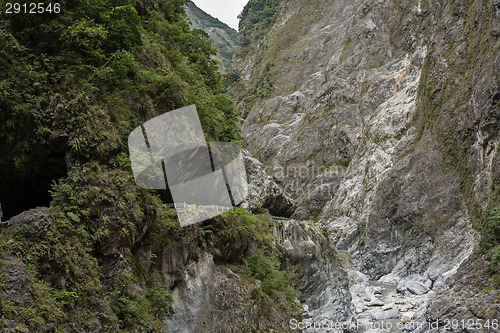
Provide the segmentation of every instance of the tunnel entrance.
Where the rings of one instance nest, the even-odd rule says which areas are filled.
[[[159,196],[161,200],[164,204],[172,204],[174,203],[172,195],[169,188],[165,189],[167,190],[156,190],[156,191]]]
[[[38,207],[49,207],[52,198],[49,192],[52,182],[56,180],[67,176],[67,167],[65,161],[65,157],[63,152],[51,152],[47,155],[34,157],[27,165],[24,170],[20,170],[15,167],[13,159],[3,160],[0,166],[0,200],[3,214],[2,223],[26,210]]]

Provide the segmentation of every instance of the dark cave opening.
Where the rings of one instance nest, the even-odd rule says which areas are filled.
[[[167,190],[156,190],[156,191],[159,196],[161,200],[164,204],[173,204],[173,198],[171,192],[169,188],[165,189]]]
[[[53,151],[46,155],[40,155],[32,159],[24,171],[19,171],[14,165],[14,161],[8,161],[0,166],[0,200],[3,215],[2,223],[17,215],[27,210],[38,207],[48,207],[53,198],[49,192],[52,188],[52,182],[67,176],[67,168],[63,152],[55,152]]]

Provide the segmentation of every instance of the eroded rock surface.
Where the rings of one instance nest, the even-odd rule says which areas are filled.
[[[476,234],[473,225],[481,215],[478,211],[487,209],[499,183],[498,171],[499,115],[498,109],[500,56],[498,37],[498,6],[459,1],[452,4],[438,1],[430,5],[423,2],[346,1],[318,2],[285,1],[273,27],[248,54],[236,54],[232,68],[242,74],[240,84],[250,90],[258,83],[272,88],[267,94],[251,101],[247,98],[239,104],[241,112],[248,115],[243,126],[243,134],[248,150],[266,165],[270,173],[298,204],[293,217],[319,216],[338,250],[349,252],[353,269],[386,283],[400,284],[400,291],[421,296],[436,292],[432,298],[447,300],[442,293],[456,293],[454,275],[461,276],[474,250]],[[414,309],[416,318],[425,314],[427,305],[435,309],[442,307],[430,301]],[[456,296],[451,302],[466,306],[466,298]],[[500,302],[477,295],[478,303]],[[471,283],[479,287],[481,279],[477,272]],[[450,318],[465,318],[449,309]],[[471,294],[480,294],[480,289],[469,286]],[[477,312],[467,310],[471,317],[482,318]],[[488,47],[479,47],[479,40],[488,41]],[[497,316],[499,311],[488,307],[491,316]],[[259,76],[268,78],[267,82],[258,81]],[[484,263],[484,258],[474,256],[476,260]]]
[[[14,217],[0,225],[0,226],[12,228],[12,230],[18,230],[23,236],[32,241],[36,241],[42,239],[53,224],[52,218],[49,215],[48,208],[44,207],[39,207],[24,212]]]
[[[335,248],[331,247],[331,241],[321,228],[308,222],[290,221],[278,227],[277,231],[280,249],[292,265],[299,265],[299,269],[295,283],[299,293],[299,300],[305,307],[305,319],[315,323],[324,323],[328,325],[334,323],[343,324],[347,327],[355,327],[354,309],[351,303],[351,296],[346,272]],[[353,332],[356,330],[346,330],[346,332]]]
[[[265,166],[258,160],[253,157],[246,151],[244,151],[243,156],[245,167],[247,173],[248,191],[248,196],[243,206],[250,209],[265,208],[269,210],[270,214],[275,216],[290,217],[293,213],[295,204],[293,201],[266,171]]]

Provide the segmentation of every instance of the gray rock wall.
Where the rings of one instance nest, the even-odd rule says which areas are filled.
[[[474,249],[476,233],[472,226],[484,210],[495,202],[498,184],[499,80],[498,3],[399,1],[285,1],[272,31],[245,57],[236,53],[233,69],[242,72],[241,84],[250,89],[269,64],[271,93],[264,97],[240,103],[239,109],[248,116],[242,128],[247,149],[261,161],[298,205],[294,216],[300,218],[320,213],[321,224],[327,229],[337,248],[349,252],[353,268],[382,281],[396,283],[403,279],[412,285],[419,284],[440,292],[449,288],[453,276],[461,270]]]

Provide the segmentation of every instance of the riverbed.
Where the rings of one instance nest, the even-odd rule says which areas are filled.
[[[390,332],[399,333],[403,331],[397,326],[401,327],[400,312],[400,305],[395,303],[402,303],[405,301],[398,297],[396,290],[397,285],[395,284],[382,283],[377,281],[370,281],[370,284],[375,292],[373,296],[384,305],[372,305],[365,307],[367,309],[358,314],[358,333],[373,333]],[[371,300],[365,303],[375,302],[369,297],[365,297],[363,301]],[[388,315],[391,318],[383,318]]]

